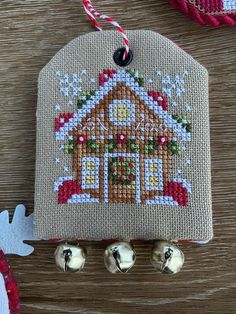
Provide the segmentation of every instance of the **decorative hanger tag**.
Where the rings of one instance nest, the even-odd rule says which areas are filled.
[[[206,69],[185,52],[168,39],[152,31],[138,30],[126,32],[129,42],[129,49],[124,60],[120,34],[115,31],[93,32],[74,39],[61,50],[56,55],[40,72],[38,86],[36,178],[35,204],[35,232],[39,238],[126,239],[136,239],[209,240],[212,236],[210,160],[208,101],[208,74]]]

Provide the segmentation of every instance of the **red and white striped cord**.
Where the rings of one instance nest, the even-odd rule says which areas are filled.
[[[102,29],[99,23],[96,18],[97,17],[106,21],[112,24],[120,33],[123,38],[123,39],[125,46],[125,50],[123,58],[125,59],[128,57],[129,51],[129,40],[124,29],[113,19],[108,16],[105,15],[100,13],[95,9],[94,9],[90,0],[83,0],[83,5],[87,15],[90,20],[95,27],[100,31],[102,31]]]

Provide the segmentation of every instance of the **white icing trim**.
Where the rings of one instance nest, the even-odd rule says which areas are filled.
[[[96,91],[95,95],[90,98],[81,109],[79,109],[74,113],[73,117],[68,120],[60,130],[56,132],[56,140],[63,140],[68,133],[70,131],[80,123],[84,117],[86,117],[104,97],[106,95],[116,86],[118,82],[122,82],[134,92],[140,99],[144,101],[148,108],[150,109],[170,128],[184,141],[190,141],[190,134],[182,127],[181,123],[177,123],[177,121],[170,115],[160,106],[155,102],[151,96],[149,96],[142,86],[139,86],[137,82],[126,72],[123,70],[119,71],[102,86]]]

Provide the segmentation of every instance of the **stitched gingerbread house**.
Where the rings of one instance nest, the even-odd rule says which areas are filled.
[[[95,91],[87,91],[79,94],[77,102],[78,108],[75,113],[61,114],[56,120],[56,140],[66,142],[64,146],[65,152],[72,155],[72,164],[73,178],[67,178],[59,184],[58,195],[58,203],[96,202],[103,203],[128,203],[161,204],[186,206],[188,202],[188,193],[187,188],[183,182],[178,182],[172,179],[173,175],[172,163],[174,155],[180,155],[178,141],[189,141],[191,125],[186,121],[168,113],[168,98],[160,92],[146,91],[143,86],[143,79],[137,71],[111,70],[105,70],[99,77],[99,88]]]

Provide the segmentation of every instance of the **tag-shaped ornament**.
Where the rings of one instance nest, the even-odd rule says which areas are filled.
[[[116,31],[93,32],[76,38],[59,51],[53,58],[40,72],[38,84],[36,176],[35,207],[35,230],[37,237],[48,239],[53,238],[98,240],[105,239],[131,239],[208,240],[212,238],[212,226],[208,94],[208,73],[206,69],[170,40],[152,31],[139,30],[126,32],[129,42],[129,56],[123,64],[121,35]]]

